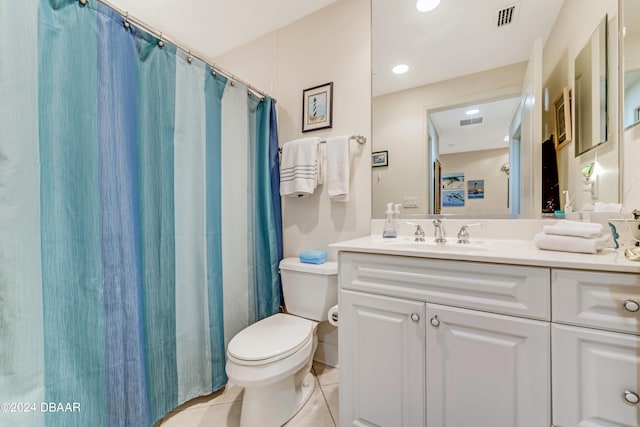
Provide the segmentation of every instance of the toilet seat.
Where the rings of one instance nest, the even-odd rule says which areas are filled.
[[[303,348],[313,337],[316,322],[291,315],[279,313],[254,323],[237,334],[229,343],[227,351],[227,356],[236,363],[244,365],[264,365],[287,357]]]

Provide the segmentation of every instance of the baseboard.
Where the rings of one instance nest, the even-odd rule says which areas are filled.
[[[338,346],[328,343],[322,341],[318,341],[318,345],[314,357],[314,361],[333,367],[339,367],[339,359]]]

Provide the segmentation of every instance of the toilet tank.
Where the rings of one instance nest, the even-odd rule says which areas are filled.
[[[327,320],[328,309],[337,304],[338,297],[337,282],[337,262],[329,261],[322,264],[301,263],[298,258],[285,258],[279,264],[282,282],[283,295],[287,312],[294,315],[317,321]]]

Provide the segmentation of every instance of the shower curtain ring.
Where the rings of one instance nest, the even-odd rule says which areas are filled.
[[[161,48],[163,48],[164,44],[163,39],[162,41],[163,34],[161,31],[157,45]]]
[[[190,65],[192,62],[191,52],[189,49],[188,54],[187,61]]]
[[[128,10],[125,15],[123,24],[124,28],[128,30],[130,28],[130,24],[128,20],[128,14],[129,16]]]
[[[80,5],[82,6],[86,6],[87,2],[87,0],[79,0]]]

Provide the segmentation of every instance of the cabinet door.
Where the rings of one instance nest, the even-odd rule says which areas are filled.
[[[425,358],[424,319],[425,303],[415,301],[342,290],[339,303],[339,339],[341,374],[340,383],[340,425],[345,426],[424,426]]]
[[[508,427],[548,426],[550,422],[550,323],[432,304],[427,304],[427,386],[427,426],[450,427],[483,426]]]
[[[584,426],[623,426],[636,427],[640,425],[640,404],[633,403],[635,396],[626,392],[640,394],[640,338],[633,335],[553,324],[552,331],[553,424],[563,427]]]

